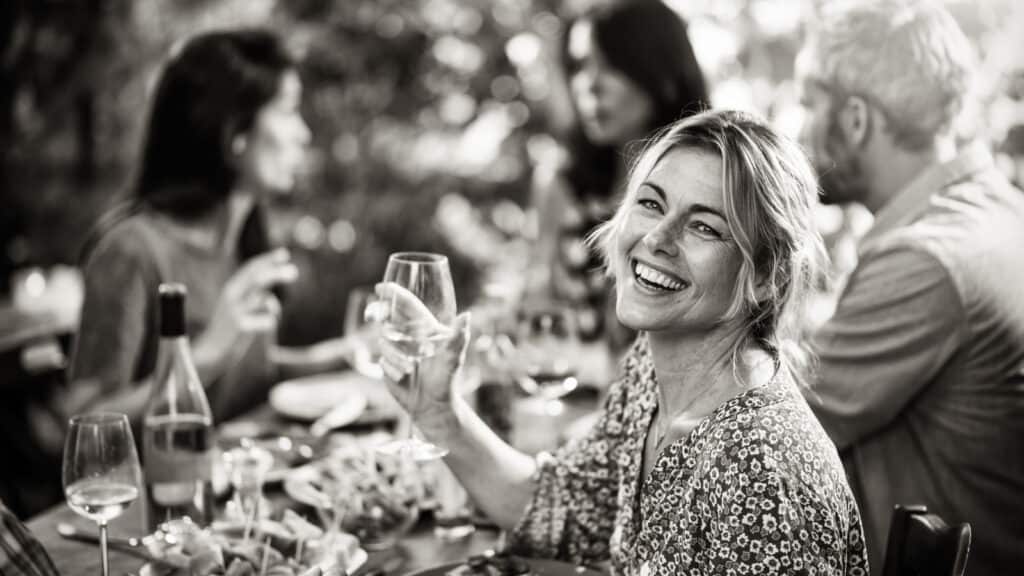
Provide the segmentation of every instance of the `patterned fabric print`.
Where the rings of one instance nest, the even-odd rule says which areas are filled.
[[[860,518],[835,450],[791,382],[781,381],[748,391],[724,403],[689,435],[662,451],[638,497],[644,440],[657,404],[656,381],[646,340],[641,336],[628,355],[623,376],[612,388],[602,418],[589,437],[560,450],[554,459],[541,470],[536,495],[510,541],[519,552],[591,563],[611,559],[614,574],[758,574],[867,575],[867,561]]]

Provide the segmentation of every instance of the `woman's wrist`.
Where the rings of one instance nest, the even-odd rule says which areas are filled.
[[[446,445],[456,438],[461,433],[463,420],[460,415],[462,411],[470,409],[461,398],[455,397],[448,409],[428,412],[429,413],[418,414],[415,420],[415,424],[419,431],[432,441]]]

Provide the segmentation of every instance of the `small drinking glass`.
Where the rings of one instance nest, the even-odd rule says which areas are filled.
[[[66,499],[70,508],[76,513],[97,523],[99,527],[102,570],[103,576],[109,576],[107,540],[107,522],[121,515],[138,497],[141,480],[141,470],[133,436],[127,416],[119,413],[96,413],[74,416],[70,421],[63,454],[63,469],[62,478]]]
[[[254,445],[250,442],[243,442],[242,446],[234,448],[225,453],[224,459],[231,484],[234,490],[233,504],[241,516],[246,525],[257,522],[269,513],[263,494],[263,487],[266,476],[273,466],[274,458],[270,451],[262,447]]]

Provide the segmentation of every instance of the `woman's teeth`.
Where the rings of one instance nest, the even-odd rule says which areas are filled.
[[[643,285],[657,289],[668,291],[677,291],[683,288],[686,284],[679,280],[637,261],[634,261],[633,269],[635,276]]]

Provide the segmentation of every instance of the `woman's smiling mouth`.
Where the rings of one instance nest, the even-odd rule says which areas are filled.
[[[656,269],[634,259],[630,261],[634,277],[639,285],[652,290],[664,292],[676,292],[681,290],[687,286],[687,283],[677,277]]]

